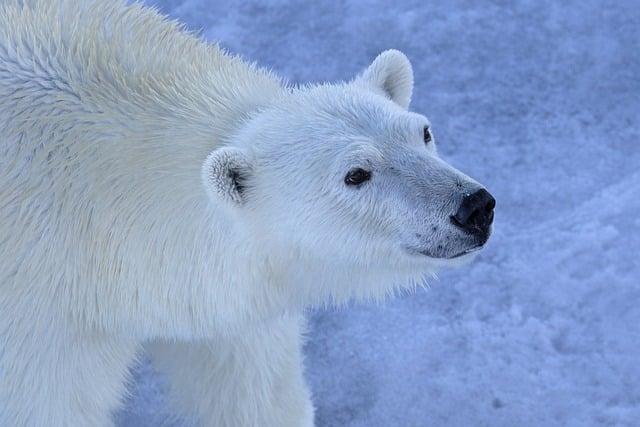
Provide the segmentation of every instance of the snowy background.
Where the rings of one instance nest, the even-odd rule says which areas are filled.
[[[429,116],[443,157],[487,186],[498,201],[494,235],[487,249],[469,266],[443,274],[426,289],[380,306],[355,306],[348,309],[311,313],[311,328],[307,350],[307,376],[315,396],[318,426],[640,426],[640,5],[637,0],[608,2],[588,0],[471,1],[264,1],[147,0],[167,14],[231,50],[287,76],[292,82],[329,81],[351,78],[385,48],[404,50],[414,64],[416,83],[412,108]],[[146,363],[135,371],[137,384],[125,409],[118,416],[120,426],[172,425],[159,378]]]

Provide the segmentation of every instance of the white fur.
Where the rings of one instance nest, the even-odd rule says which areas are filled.
[[[407,248],[464,239],[448,229],[446,210],[455,205],[454,183],[474,183],[438,159],[434,148],[424,148],[421,137],[426,118],[407,112],[414,80],[407,58],[394,50],[383,54],[353,83],[291,89],[276,77],[195,38],[150,9],[113,0],[5,0],[0,3],[0,426],[110,425],[110,416],[124,395],[128,369],[146,342],[156,364],[170,376],[178,412],[197,416],[205,426],[308,426],[313,424],[309,393],[302,378],[301,344],[302,310],[306,305],[384,296],[398,287],[414,284],[444,261],[408,253]],[[376,169],[370,187],[346,188],[343,173],[363,162]],[[415,215],[416,195],[437,180],[438,186],[423,215]],[[443,228],[418,238],[414,229],[437,223]],[[231,171],[237,171],[244,184],[239,188]]]

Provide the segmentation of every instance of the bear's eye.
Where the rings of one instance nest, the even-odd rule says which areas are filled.
[[[424,140],[425,144],[427,144],[432,141],[432,136],[430,130],[428,126],[425,126],[423,132]]]
[[[345,184],[352,186],[356,186],[361,184],[367,181],[371,178],[371,172],[365,170],[361,168],[355,168],[350,170],[345,177]]]

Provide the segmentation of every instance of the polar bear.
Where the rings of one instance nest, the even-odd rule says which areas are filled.
[[[403,53],[385,50],[359,75],[349,82],[298,87],[194,37],[153,10],[118,0],[5,0],[0,3],[0,426],[105,426],[125,395],[129,369],[143,351],[148,351],[157,368],[167,375],[176,412],[214,426],[313,426],[313,405],[303,378],[301,344],[304,306],[381,297],[402,286],[412,286],[435,269],[469,259],[489,239],[495,201],[484,187],[438,158],[430,123],[424,116],[408,111],[413,87],[412,67]]]

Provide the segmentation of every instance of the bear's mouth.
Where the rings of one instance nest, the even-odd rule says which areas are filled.
[[[419,249],[408,247],[406,248],[409,253],[413,255],[420,256],[424,256],[436,259],[450,259],[448,260],[459,258],[471,254],[480,250],[485,246],[480,244],[469,248],[453,255],[447,256],[436,255],[431,252],[427,249]]]
[[[453,256],[446,258],[449,259],[453,259],[458,258],[474,253],[483,249],[484,245],[477,245],[477,246],[467,249]]]

